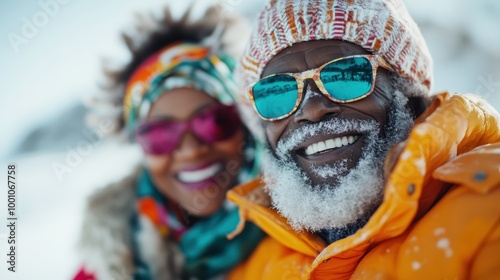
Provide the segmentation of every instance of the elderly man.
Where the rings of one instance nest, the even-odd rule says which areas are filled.
[[[242,107],[252,107],[261,122],[253,122],[255,134],[260,129],[269,149],[263,181],[254,181],[233,190],[228,196],[239,206],[242,220],[252,220],[271,236],[261,243],[255,254],[239,272],[239,279],[344,279],[348,278],[383,279],[490,279],[500,276],[500,165],[500,118],[498,113],[482,99],[469,95],[442,93],[431,96],[432,76],[432,60],[421,33],[400,0],[276,0],[270,2],[261,13],[240,66],[239,78],[246,95],[241,97]],[[247,114],[246,120],[252,124],[252,114]]]

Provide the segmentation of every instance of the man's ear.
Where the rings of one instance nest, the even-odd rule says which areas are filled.
[[[427,108],[431,102],[431,97],[429,96],[416,96],[412,97],[408,97],[408,106],[411,111],[411,112],[413,119],[417,119]]]

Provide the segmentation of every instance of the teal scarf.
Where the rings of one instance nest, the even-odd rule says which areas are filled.
[[[138,206],[141,201],[154,201],[154,207],[147,208],[156,210],[158,215],[152,218],[141,210],[140,205],[132,225],[134,234],[134,245],[137,246],[136,238],[140,228],[137,219],[139,215],[145,215],[160,229],[158,222],[163,226],[169,227],[165,238],[171,238],[178,241],[178,245],[185,257],[184,278],[188,279],[194,277],[201,279],[207,279],[227,273],[238,264],[245,260],[265,235],[260,229],[251,223],[247,223],[243,232],[233,239],[229,241],[226,236],[234,230],[239,221],[238,208],[224,205],[219,211],[209,217],[200,219],[191,227],[185,228],[173,212],[172,208],[153,184],[148,172],[144,171],[139,178],[137,186],[138,198]],[[154,280],[150,274],[148,264],[140,258],[139,254],[134,250],[136,269],[134,280]]]

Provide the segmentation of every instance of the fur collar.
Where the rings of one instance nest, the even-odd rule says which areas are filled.
[[[135,211],[135,205],[136,195],[135,191],[137,178],[143,168],[137,167],[133,173],[117,182],[108,185],[100,189],[91,195],[86,206],[82,231],[79,247],[83,254],[85,270],[94,273],[99,280],[116,279],[131,279],[134,272],[134,264],[132,248],[132,234],[130,223]],[[147,261],[154,279],[175,279],[179,278],[183,262],[183,257],[176,244],[169,240],[163,239],[154,226],[148,219],[141,217],[139,221],[141,230],[137,238],[139,254]]]

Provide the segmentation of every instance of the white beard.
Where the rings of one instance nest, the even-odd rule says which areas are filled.
[[[335,119],[302,127],[285,140],[280,140],[275,154],[267,153],[263,160],[265,173],[264,178],[266,188],[272,199],[274,208],[285,217],[294,229],[299,230],[319,231],[323,229],[340,228],[345,228],[372,215],[382,201],[384,184],[383,173],[383,163],[387,152],[391,146],[405,139],[413,124],[413,120],[405,106],[407,99],[403,94],[396,92],[393,97],[393,102],[389,110],[389,122],[382,134],[378,124],[374,121],[346,120]],[[355,167],[344,176],[337,179],[337,183],[312,186],[310,179],[307,175],[296,163],[292,156],[292,151],[305,139],[320,133],[336,134],[348,131],[356,131],[365,136],[365,144],[360,158]],[[335,163],[321,166],[312,166],[310,171],[325,179],[337,177],[347,171],[347,158]]]

